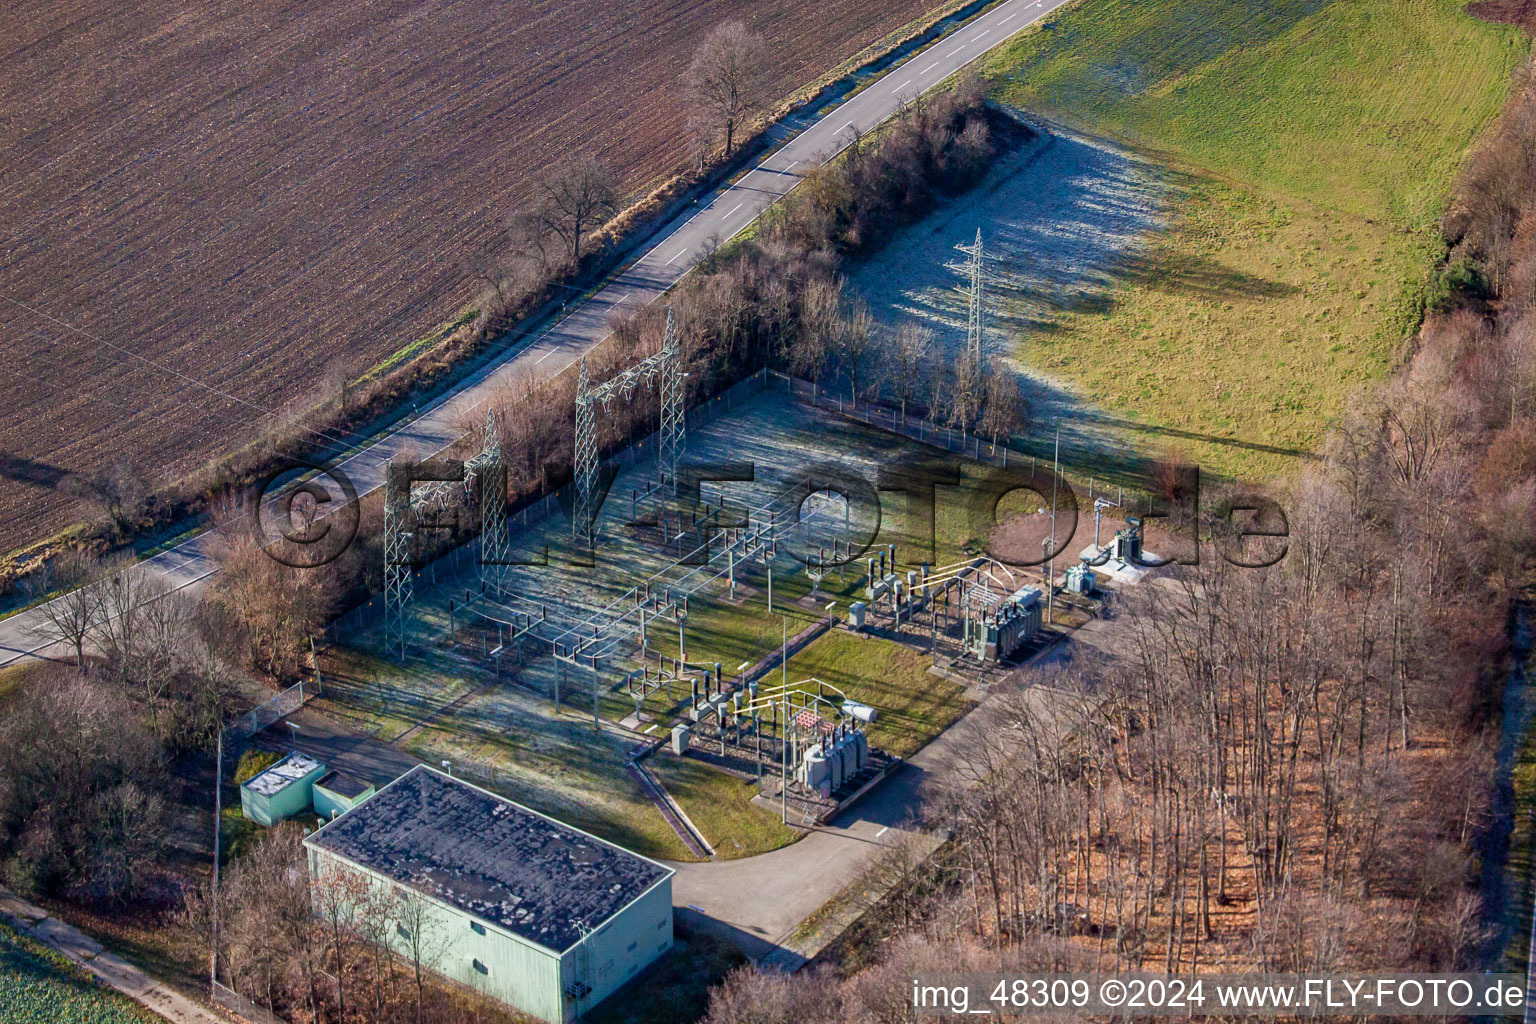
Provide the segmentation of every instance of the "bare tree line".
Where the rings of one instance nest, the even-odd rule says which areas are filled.
[[[375,882],[358,872],[338,868],[313,875],[307,862],[302,829],[290,822],[263,832],[249,851],[230,863],[223,876],[218,902],[220,982],[284,1019],[322,1024],[477,1024],[508,1019],[504,1010],[466,992],[449,989],[431,973],[451,951],[451,935],[441,926],[430,902],[412,889]],[[189,895],[181,919],[183,933],[200,938],[211,933],[215,909],[211,888],[201,887]]]
[[[958,360],[939,350],[933,331],[915,323],[882,328],[864,305],[849,298],[838,270],[842,256],[880,243],[894,227],[924,213],[938,195],[968,187],[978,181],[994,151],[990,114],[978,82],[967,78],[953,91],[909,105],[878,140],[861,140],[843,161],[813,173],[806,186],[769,211],[755,237],[716,254],[672,291],[670,298],[689,375],[690,402],[704,398],[767,364],[821,383],[834,383],[855,404],[878,397],[947,425],[999,439],[1028,427],[1028,413],[1008,373]],[[542,380],[532,373],[512,379],[493,400],[509,465],[513,501],[557,487],[569,480],[574,392],[573,373]],[[665,311],[655,306],[614,314],[610,339],[587,354],[589,376],[598,381],[658,349]],[[632,401],[599,420],[599,445],[611,452],[654,428],[658,414],[655,393],[638,392]],[[471,411],[460,419],[470,447],[478,446],[484,411]]]
[[[226,718],[240,702],[241,674],[225,657],[229,625],[217,610],[172,589],[157,576],[133,572],[108,573],[82,556],[69,556],[58,564],[86,580],[52,604],[38,636],[70,644],[75,664],[31,668],[0,725],[0,871],[10,884],[40,895],[65,896],[83,903],[120,903],[144,897],[145,880],[163,870],[158,860],[175,835],[164,827],[174,794],[172,764],[211,748]]]

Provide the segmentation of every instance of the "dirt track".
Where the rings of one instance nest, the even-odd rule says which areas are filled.
[[[178,475],[252,437],[275,409],[316,394],[327,373],[359,372],[450,315],[470,295],[461,267],[491,227],[526,193],[531,173],[575,147],[591,146],[624,172],[627,187],[639,191],[689,159],[676,85],[700,36],[741,9],[729,0],[654,0],[642,7],[583,0],[361,2],[350,0],[195,6],[167,19],[149,4],[26,1],[10,7],[0,51],[0,345],[7,402],[0,402],[0,551],[45,535],[62,525],[68,502],[53,490],[64,474],[126,458],[156,480]],[[930,8],[924,0],[875,5],[842,0],[762,0],[749,15],[773,48],[776,93],[785,93]]]

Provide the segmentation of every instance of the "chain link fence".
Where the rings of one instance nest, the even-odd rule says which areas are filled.
[[[230,738],[236,742],[245,740],[267,728],[284,717],[300,709],[309,701],[324,691],[318,676],[315,680],[302,680],[253,709],[234,723],[228,730]]]

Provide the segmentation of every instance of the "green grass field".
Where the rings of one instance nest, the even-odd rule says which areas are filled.
[[[930,673],[931,657],[887,640],[840,631],[826,633],[790,659],[786,672],[790,682],[813,677],[838,687],[854,699],[878,708],[879,716],[868,732],[871,744],[899,756],[910,756],[964,714],[972,705],[958,684]],[[778,673],[771,673],[764,682],[778,682]]]
[[[24,937],[8,926],[0,922],[0,1022],[48,1022],[52,1024],[147,1024],[161,1019],[127,998],[101,985],[65,958]]]
[[[694,761],[662,753],[647,759],[646,764],[723,860],[757,855],[786,845],[801,837],[799,832],[782,825],[778,812],[750,803],[757,791],[755,783],[742,780]]]
[[[1510,72],[1530,49],[1526,38],[1510,26],[1487,24],[1464,13],[1461,0],[1084,0],[990,56],[985,69],[1000,100],[1151,152],[1171,167],[1171,228],[1133,262],[1106,301],[1068,313],[1050,330],[1031,335],[1024,358],[1075,383],[1106,410],[1154,429],[1141,440],[1180,448],[1214,471],[1252,477],[1288,471],[1296,459],[1244,445],[1312,449],[1353,388],[1383,374],[1417,320],[1419,291],[1441,248],[1435,226],[1467,147],[1496,114],[1508,92]]]

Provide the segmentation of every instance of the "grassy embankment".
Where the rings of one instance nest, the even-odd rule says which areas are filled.
[[[1461,0],[1278,0],[1260,5],[1205,0],[1085,0],[994,54],[985,63],[999,100],[1152,152],[1172,169],[1173,223],[1125,271],[1107,301],[1069,312],[1027,341],[1026,359],[1083,387],[1087,398],[1131,422],[1146,443],[1173,445],[1214,472],[1254,478],[1291,470],[1297,459],[1222,443],[1221,438],[1311,452],[1353,388],[1384,375],[1419,314],[1423,285],[1441,253],[1436,223],[1465,150],[1507,97],[1510,71],[1529,50],[1525,38],[1511,27],[1484,23],[1463,12]]]
[[[713,769],[699,762],[662,753],[649,759],[646,764],[722,859],[731,859],[752,856],[785,846],[799,838],[802,834],[782,824],[778,812],[749,802],[757,791],[756,784]]]

